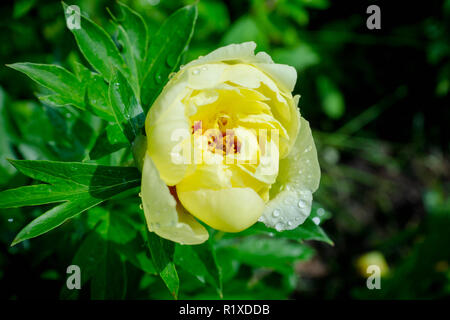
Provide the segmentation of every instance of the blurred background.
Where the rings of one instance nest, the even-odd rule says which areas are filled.
[[[253,41],[257,42],[257,50],[269,52],[275,62],[293,65],[299,73],[295,93],[301,94],[300,107],[302,115],[311,123],[323,173],[320,188],[314,195],[315,209],[330,218],[321,225],[334,243],[308,241],[314,250],[307,258],[282,261],[294,265],[294,274],[274,274],[270,268],[258,268],[241,258],[223,256],[226,263],[224,298],[277,299],[337,298],[354,299],[438,299],[450,296],[450,157],[450,32],[450,0],[415,3],[402,1],[257,0],[200,0],[198,21],[190,47],[184,58],[186,62],[226,44]],[[82,161],[99,125],[93,117],[82,122],[72,117],[73,113],[43,105],[33,95],[40,89],[25,76],[4,65],[16,62],[56,63],[70,68],[75,61],[82,60],[71,33],[67,30],[60,2],[39,0],[2,1],[0,18],[0,190],[26,184],[28,180],[7,163],[6,158]],[[10,244],[16,233],[34,216],[41,214],[45,208],[30,208],[2,210],[0,221],[0,298],[5,299],[38,298],[58,299],[65,277],[65,267],[69,265],[83,235],[84,225],[79,218],[45,235],[11,248]],[[152,32],[176,9],[193,1],[157,0],[123,0],[143,16]],[[156,277],[137,277],[129,267],[126,298],[170,298]],[[114,1],[67,0],[67,4],[76,4],[95,21],[113,33],[107,6],[114,12]],[[181,288],[181,298],[213,297],[205,286],[186,276]],[[377,264],[382,268],[381,290],[368,290],[366,286],[366,265]],[[381,9],[381,30],[370,30],[366,27],[367,7],[376,3]],[[137,210],[137,200],[131,200],[114,210]],[[280,258],[269,249],[263,258],[272,261]]]

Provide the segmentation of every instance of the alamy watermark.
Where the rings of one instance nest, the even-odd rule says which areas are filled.
[[[380,290],[381,288],[381,270],[379,266],[377,265],[370,265],[369,267],[368,265],[366,272],[371,276],[368,276],[366,283],[366,285],[369,290],[373,290],[375,289]]]
[[[81,270],[79,266],[77,265],[71,265],[67,268],[66,272],[69,276],[67,277],[66,284],[67,288],[70,290],[76,289],[79,290],[81,289]]]
[[[77,29],[81,29],[81,12],[79,6],[75,5],[71,5],[66,8],[66,21],[67,27],[71,30]]]
[[[367,7],[366,13],[371,15],[367,18],[366,23],[366,25],[369,30],[377,29],[381,29],[381,10],[379,6],[375,5],[371,5]]]

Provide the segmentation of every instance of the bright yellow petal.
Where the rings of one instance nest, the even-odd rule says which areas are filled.
[[[239,232],[251,226],[257,221],[264,209],[264,202],[260,196],[252,189],[248,188],[232,188],[216,190],[208,189],[186,190],[184,182],[180,182],[177,186],[177,193],[180,200],[184,207],[193,215],[208,225],[218,230],[229,232]]]
[[[209,236],[207,230],[187,212],[184,209],[175,199],[171,194],[168,188],[160,177],[156,167],[153,162],[150,156],[146,154],[144,161],[141,190],[142,202],[147,223],[149,230],[166,239],[183,244],[199,244],[205,242]]]

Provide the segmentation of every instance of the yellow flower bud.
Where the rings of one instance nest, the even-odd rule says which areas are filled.
[[[182,67],[180,71],[171,78],[151,108],[146,119],[147,149],[144,159],[142,185],[142,202],[149,229],[162,237],[185,244],[198,244],[207,240],[208,232],[196,219],[218,230],[229,232],[239,232],[259,221],[280,231],[295,228],[305,220],[310,212],[313,192],[317,189],[320,177],[317,155],[308,122],[300,117],[298,106],[299,96],[292,96],[297,76],[295,69],[287,65],[275,64],[264,51],[254,55],[255,43],[248,42],[222,47]]]

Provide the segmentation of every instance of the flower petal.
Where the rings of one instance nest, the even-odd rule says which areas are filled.
[[[231,44],[217,49],[213,51],[204,57],[200,57],[184,66],[183,68],[200,65],[208,63],[212,63],[224,61],[241,61],[247,63],[273,63],[273,62],[269,55],[264,52],[260,52],[255,56],[254,51],[256,48],[256,43],[252,41],[239,44]]]
[[[281,90],[290,93],[294,90],[295,85],[297,78],[297,74],[296,69],[288,65],[270,63],[272,64],[262,63],[256,63],[253,65],[271,77],[279,86]]]
[[[170,84],[164,88],[163,92],[154,103],[147,116],[146,121],[146,127],[148,151],[160,173],[162,179],[168,185],[174,185],[178,182],[185,176],[188,166],[185,161],[177,161],[174,157],[173,151],[176,150],[176,147],[181,145],[184,140],[189,139],[190,133],[190,125],[189,120],[185,114],[185,105],[179,100],[190,91],[186,87],[186,82],[181,82],[175,85]]]
[[[275,228],[279,231],[293,229],[304,222],[310,213],[312,202],[312,194],[318,187],[320,180],[320,169],[317,156],[317,153],[310,129],[309,124],[305,119],[301,118],[301,122],[299,134],[293,147],[289,155],[284,159],[280,160],[280,165],[278,177],[270,192],[271,199],[266,205],[264,212],[259,220],[269,227]]]
[[[184,209],[175,199],[171,194],[168,188],[160,177],[156,166],[147,152],[144,161],[141,190],[143,207],[148,227],[149,230],[166,239],[183,244],[199,244],[205,242],[209,236],[207,230],[187,212]]]
[[[239,232],[251,226],[257,221],[264,209],[264,202],[260,196],[251,188],[230,188],[217,190],[207,189],[199,189],[191,190],[185,187],[185,183],[181,182],[177,187],[177,193],[180,200],[184,207],[193,215],[202,221],[215,229],[227,232]]]

